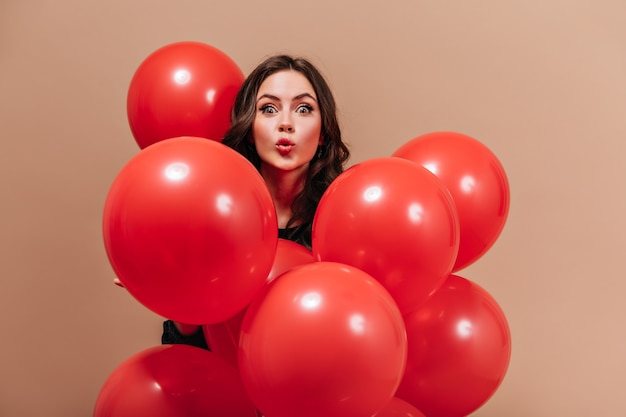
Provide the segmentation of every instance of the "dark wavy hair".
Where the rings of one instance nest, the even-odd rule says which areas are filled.
[[[297,71],[304,75],[312,85],[316,95],[321,115],[321,126],[322,142],[310,163],[303,189],[294,199],[291,206],[293,215],[286,227],[302,224],[306,229],[296,231],[301,237],[295,240],[310,247],[311,228],[316,209],[323,194],[331,183],[344,169],[345,162],[349,159],[350,153],[342,138],[337,116],[337,108],[332,92],[325,79],[313,64],[303,58],[286,55],[276,55],[268,58],[256,67],[245,80],[235,99],[231,117],[231,127],[221,142],[239,152],[260,170],[261,161],[251,137],[252,127],[256,113],[256,100],[259,89],[264,80],[274,73],[287,70]]]

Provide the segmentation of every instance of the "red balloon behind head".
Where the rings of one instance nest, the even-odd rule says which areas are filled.
[[[231,317],[248,305],[265,283],[275,255],[278,236],[276,215],[272,199],[263,179],[251,163],[235,151],[218,142],[182,136],[157,143],[141,151],[124,166],[111,186],[105,202],[103,225],[104,243],[112,267],[129,293],[151,310],[163,316],[183,323],[202,324],[219,322]]]
[[[406,143],[393,153],[393,157],[398,157],[413,161],[429,169],[443,182],[450,192],[457,210],[460,229],[460,241],[458,253],[452,272],[456,272],[473,263],[491,248],[501,233],[508,215],[510,195],[508,180],[502,165],[493,152],[478,140],[463,134],[452,132],[434,132],[419,136]]]
[[[131,130],[137,143],[142,149],[161,140],[182,136],[194,136],[220,141],[230,126],[230,114],[235,97],[244,80],[244,76],[241,70],[229,56],[212,46],[198,42],[178,42],[161,47],[149,55],[139,66],[133,76],[127,93],[127,114]]]
[[[439,290],[419,309],[404,316],[408,340],[408,357],[406,370],[396,396],[412,404],[429,417],[464,417],[475,411],[492,396],[500,385],[507,371],[511,353],[511,335],[505,315],[493,297],[478,285],[462,277],[450,275]]]
[[[257,417],[256,409],[247,395],[237,369],[212,352],[185,345],[163,345],[146,349],[125,360],[108,376],[101,389],[95,403],[93,417],[156,417],[189,416],[251,417]]]

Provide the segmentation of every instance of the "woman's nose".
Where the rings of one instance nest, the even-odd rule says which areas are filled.
[[[279,132],[283,132],[292,133],[294,130],[293,125],[287,121],[282,121],[284,122],[281,122],[278,128]]]

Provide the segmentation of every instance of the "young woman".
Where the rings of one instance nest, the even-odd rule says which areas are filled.
[[[342,172],[349,155],[348,149],[342,140],[337,117],[336,105],[331,90],[320,72],[307,60],[279,54],[269,58],[259,65],[248,77],[240,90],[233,107],[232,126],[223,140],[224,144],[238,151],[255,165],[265,180],[275,203],[281,237],[296,241],[310,248],[311,244],[311,227],[316,208],[322,195],[332,181]]]
[[[327,83],[316,67],[307,60],[286,55],[276,55],[267,59],[254,69],[244,82],[234,102],[231,127],[223,139],[223,143],[239,152],[255,165],[266,182],[276,209],[280,238],[292,240],[311,249],[311,231],[314,215],[320,199],[331,182],[342,172],[349,157],[349,151],[341,136],[335,100]],[[162,344],[183,343],[207,348],[201,327],[172,322],[168,320],[164,324]]]

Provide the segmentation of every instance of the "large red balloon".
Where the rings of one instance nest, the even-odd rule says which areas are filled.
[[[404,159],[387,157],[368,160],[352,167],[337,177],[321,198],[313,223],[312,245],[314,255],[318,260],[339,262],[360,268],[381,282],[394,298],[403,314],[415,309],[429,297],[443,282],[450,273],[456,257],[459,243],[459,227],[455,207],[449,192],[440,180],[425,168]]]
[[[409,403],[397,397],[393,397],[389,403],[385,407],[379,411],[371,417],[426,417],[422,412]]]
[[[237,365],[237,352],[241,326],[246,310],[246,308],[233,317],[223,322],[212,324],[203,325],[203,333],[206,341],[211,350],[221,355],[234,364]],[[272,268],[267,278],[267,283],[288,270],[294,267],[314,262],[312,251],[301,245],[291,241],[283,239],[278,239],[278,243]]]
[[[124,166],[113,183],[106,198],[103,225],[104,242],[112,267],[129,293],[148,308],[160,315],[183,323],[202,324],[224,321],[243,309],[262,288],[273,263],[278,238],[276,214],[271,196],[260,174],[243,156],[218,142],[182,136],[157,143],[141,151]]]
[[[355,417],[370,416],[383,407],[392,398],[404,371],[406,356],[406,341],[403,321],[399,310],[390,295],[374,278],[354,267],[330,262],[316,262],[291,269],[273,280],[251,304],[243,320],[239,352],[239,367],[243,382],[251,399],[264,415],[275,417]]]
[[[108,377],[101,388],[94,407],[93,417],[160,417],[183,416],[256,417],[257,411],[246,393],[237,369],[215,354],[202,349],[185,345],[163,345],[149,348],[134,355],[122,362]]]
[[[505,315],[493,297],[478,285],[462,277],[451,275],[440,289],[419,309],[404,316],[408,339],[408,358],[406,371],[396,395],[415,406],[429,417],[464,417],[475,411],[493,395],[501,383],[507,371],[511,353],[511,336]]]
[[[501,233],[508,215],[510,200],[509,184],[504,168],[493,152],[478,140],[463,134],[452,132],[433,132],[415,138],[406,143],[394,152],[393,156],[410,160],[428,168],[444,183],[451,193],[457,209],[460,229],[460,242],[458,254],[453,269],[453,273],[473,263],[491,248]]]
[[[236,95],[244,80],[243,73],[233,60],[223,52],[212,46],[198,42],[177,42],[162,47],[153,52],[140,64],[131,80],[127,96],[127,114],[131,130],[136,141],[142,149],[161,140],[182,136],[192,136],[221,141],[230,125],[230,112]]]

